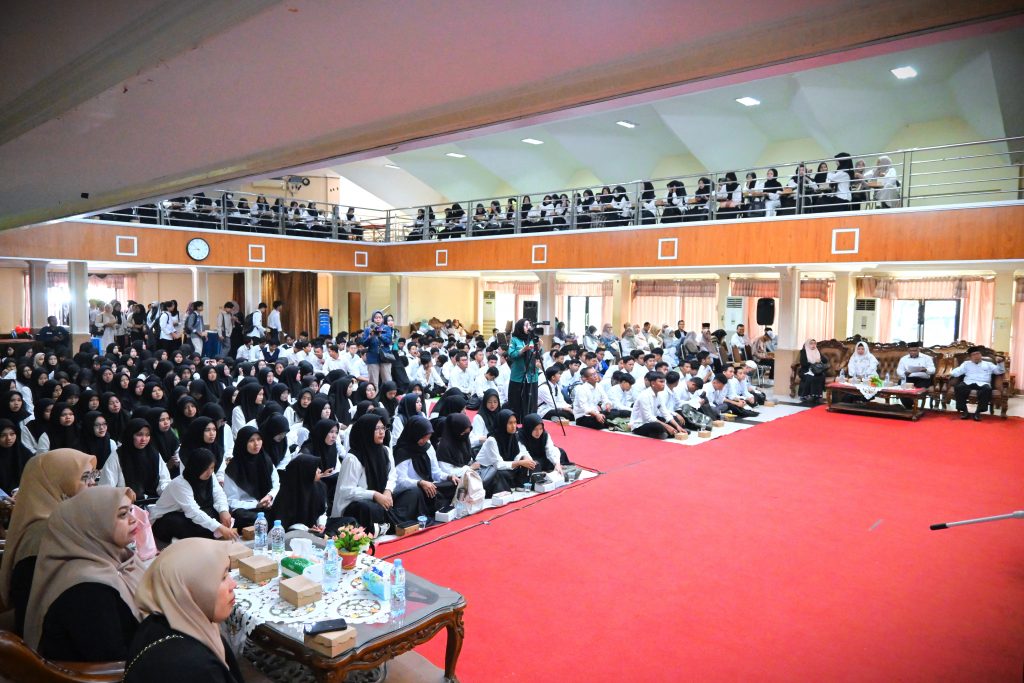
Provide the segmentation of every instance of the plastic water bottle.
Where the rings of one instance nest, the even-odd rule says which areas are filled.
[[[891,386],[890,375],[889,371],[888,373],[887,371],[885,378],[884,386]]]
[[[254,554],[265,554],[267,550],[268,534],[268,523],[263,512],[258,512],[254,525]]]
[[[269,533],[270,545],[272,553],[279,555],[284,553],[285,549],[285,531],[280,520],[275,520],[274,526]]]
[[[460,497],[456,499],[455,510],[455,518],[459,519],[466,516],[466,507],[463,499]]]
[[[334,543],[328,538],[323,555],[322,579],[322,585],[324,592],[332,592],[338,589],[340,578],[340,560]]]
[[[406,597],[405,593],[406,581],[406,576],[402,559],[396,559],[391,574],[391,599],[392,615],[397,616],[404,615],[406,604]]]

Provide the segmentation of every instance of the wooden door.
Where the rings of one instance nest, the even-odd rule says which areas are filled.
[[[348,293],[348,331],[362,330],[361,299],[361,292],[349,292]]]

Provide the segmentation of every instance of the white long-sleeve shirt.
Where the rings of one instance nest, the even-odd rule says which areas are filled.
[[[649,386],[639,394],[633,406],[630,421],[631,428],[635,428],[645,424],[657,421],[659,417],[666,419],[670,419],[670,415],[662,402],[655,393]]]
[[[609,389],[607,393],[609,399],[613,407],[618,410],[632,410],[636,398],[635,385],[632,386],[629,391],[624,391],[619,383]]]
[[[281,314],[277,309],[272,309],[268,315],[267,322],[267,328],[273,330],[282,331]],[[255,323],[255,316],[254,321]]]
[[[235,483],[229,475],[225,473],[224,480],[224,491],[227,498],[230,510],[241,509],[254,509],[257,507],[259,500],[254,498],[247,492]],[[268,492],[272,499],[277,497],[280,487],[280,481],[277,468],[272,468],[271,481],[271,490]]]
[[[396,484],[395,493],[399,493],[417,487],[421,478],[416,471],[411,458],[400,463],[396,467]],[[450,478],[440,469],[433,446],[428,446],[427,452],[429,457],[431,469],[431,481],[436,484]]]
[[[107,459],[101,471],[101,475],[99,483],[101,485],[122,487],[126,486],[118,455],[115,450]],[[160,494],[167,488],[171,480],[168,469],[162,459],[158,458],[159,462],[158,467],[158,482],[157,493]]]
[[[247,336],[255,338],[260,338],[264,336],[263,317],[263,313],[258,309],[252,313],[252,329]]]
[[[927,378],[935,374],[936,370],[932,358],[924,354],[919,354],[916,358],[912,358],[907,354],[900,358],[897,368],[897,375],[902,378],[908,377]],[[924,367],[924,371],[917,371],[911,372],[910,368]]]
[[[148,507],[150,521],[154,522],[158,519],[174,511],[180,511],[192,522],[210,531],[216,531],[221,525],[220,520],[211,517],[200,509],[195,500],[194,493],[190,484],[183,476],[177,476],[164,490],[157,501]],[[223,489],[215,477],[211,477],[213,497],[213,507],[217,513],[229,512],[227,500]]]
[[[546,381],[538,386],[538,414],[542,416],[554,410],[558,410],[571,409],[558,387],[549,385]]]
[[[1004,365],[1001,363],[997,365],[989,361],[983,360],[978,363],[968,360],[951,372],[951,376],[958,377],[964,377],[963,381],[967,384],[982,385],[991,385],[993,375],[1000,375],[1005,373]]]
[[[475,460],[484,467],[495,466],[500,470],[507,470],[512,469],[512,461],[507,461],[502,458],[496,441],[494,437],[488,437],[478,453]],[[515,457],[514,461],[522,460],[529,457],[528,453],[525,448],[521,446],[519,454]]]
[[[456,365],[451,370],[449,374],[449,386],[458,389],[466,394],[471,394],[474,389],[474,378],[471,369],[468,367],[464,370]]]
[[[353,454],[349,453],[345,456],[340,465],[334,500],[330,517],[340,517],[347,506],[352,502],[358,500],[369,501],[373,499],[374,490],[367,488],[367,481],[365,471],[359,459]],[[389,473],[385,489],[394,492],[397,484],[396,468],[390,448],[385,447],[389,463]]]
[[[473,418],[471,425],[471,431],[469,437],[470,445],[474,448],[479,448],[487,440],[489,433],[483,418],[478,412]]]
[[[574,417],[577,419],[586,415],[596,416],[596,413],[600,412],[605,404],[610,404],[599,385],[595,386],[585,382],[576,388],[574,396],[573,409]]]

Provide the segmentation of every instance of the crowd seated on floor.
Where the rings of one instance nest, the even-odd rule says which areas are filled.
[[[413,219],[395,220],[390,239],[410,241],[534,233],[558,230],[603,228],[745,218],[753,218],[859,210],[863,208],[891,209],[901,206],[901,181],[891,158],[881,154],[872,167],[846,153],[838,153],[832,165],[822,160],[813,173],[806,163],[799,163],[786,178],[775,168],[766,169],[762,179],[756,171],[745,172],[743,180],[733,171],[717,176],[710,173],[692,180],[689,191],[684,180],[671,179],[660,192],[651,181],[625,185],[603,186],[598,190],[586,189],[581,192],[547,194],[535,202],[530,195],[491,200],[464,207],[458,201],[443,209],[443,217],[431,207],[418,208]],[[260,195],[251,200],[227,191],[211,198],[203,192],[100,214],[96,218],[140,223],[305,236],[333,236],[349,240],[364,240],[365,220],[357,219],[355,208],[332,205],[322,210],[315,202]]]

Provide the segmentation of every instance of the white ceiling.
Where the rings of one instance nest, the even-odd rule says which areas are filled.
[[[800,149],[816,148],[826,158],[840,151],[863,154],[885,151],[905,127],[932,121],[960,119],[978,140],[1024,134],[1019,67],[1024,63],[1024,29],[1014,29],[789,73],[595,114],[583,115],[330,168],[392,205],[399,207],[458,201],[510,194],[531,194],[563,188],[629,181],[686,172],[739,170],[767,162],[796,162],[799,158],[765,158],[773,153],[785,154],[793,140]],[[919,75],[913,79],[899,81],[888,70],[901,65],[914,65]],[[933,140],[916,146],[963,141],[944,139],[942,126],[935,127]],[[762,101],[758,107],[744,107],[734,100],[747,95]],[[622,118],[638,125],[629,130],[614,124]],[[543,145],[521,143],[522,138],[542,139]],[[460,159],[445,156],[450,151],[467,156]],[[386,162],[400,166],[398,170],[385,167]]]

